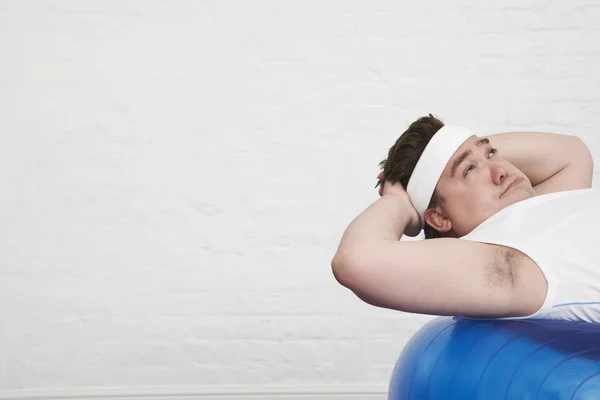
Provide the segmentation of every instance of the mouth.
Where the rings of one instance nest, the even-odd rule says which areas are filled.
[[[501,196],[502,196],[516,186],[524,179],[522,178],[516,178],[513,182],[509,184],[509,185],[502,194]]]

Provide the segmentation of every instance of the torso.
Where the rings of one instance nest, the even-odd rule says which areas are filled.
[[[519,313],[536,318],[549,318],[600,322],[600,260],[598,227],[600,223],[600,214],[596,211],[600,202],[600,192],[596,189],[581,189],[541,195],[510,205],[489,218],[462,239],[487,244],[495,253],[488,267],[490,274],[490,284],[501,278],[512,287],[516,303],[524,308]]]

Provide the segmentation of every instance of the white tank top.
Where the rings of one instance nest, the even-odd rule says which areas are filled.
[[[507,246],[518,250],[530,257],[538,266],[544,275],[548,284],[548,288],[545,300],[540,310],[527,318],[578,320],[590,322],[600,322],[600,190],[591,188],[539,195],[513,204],[497,212],[461,239]]]

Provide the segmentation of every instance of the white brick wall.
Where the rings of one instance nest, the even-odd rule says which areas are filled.
[[[329,264],[342,233],[349,221],[376,198],[377,164],[410,121],[431,111],[449,122],[487,132],[532,129],[580,135],[588,143],[597,160],[600,156],[600,46],[600,6],[593,0],[558,1],[526,0],[496,2],[431,0],[424,2],[366,1],[120,1],[87,2],[57,1],[0,1],[0,249],[0,390],[161,385],[188,385],[375,386],[385,390],[395,360],[404,343],[428,318],[369,307],[335,282]]]

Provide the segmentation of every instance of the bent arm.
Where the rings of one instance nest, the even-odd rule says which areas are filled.
[[[354,219],[345,230],[339,245],[338,250],[336,255],[354,253],[357,249],[368,248],[372,247],[372,245],[385,240],[398,241],[401,237],[409,221],[407,205],[399,196],[385,194],[367,208]]]
[[[590,152],[585,143],[579,137],[552,133],[534,132],[507,132],[487,136],[493,147],[497,148],[500,156],[519,168],[530,180],[538,194],[542,194],[567,190],[590,188],[592,184],[593,168],[593,160]]]
[[[407,312],[434,315],[455,315],[486,318],[523,317],[535,313],[543,304],[546,291],[545,280],[539,268],[530,264],[506,264],[503,247],[451,238],[442,238],[411,242],[387,241],[381,242],[369,252],[355,253],[352,258],[334,260],[333,266],[336,277],[341,284],[349,288],[362,300],[373,305]]]
[[[506,264],[506,259],[497,246],[458,239],[447,238],[410,242],[397,241],[406,225],[407,204],[397,197],[384,195],[354,219],[345,232],[337,252],[331,263],[333,273],[338,282],[351,290],[364,301],[375,306],[408,312],[438,315],[456,315],[490,317],[527,316],[538,310],[543,302],[544,290],[540,293],[538,283],[545,281],[538,268],[524,268]]]

